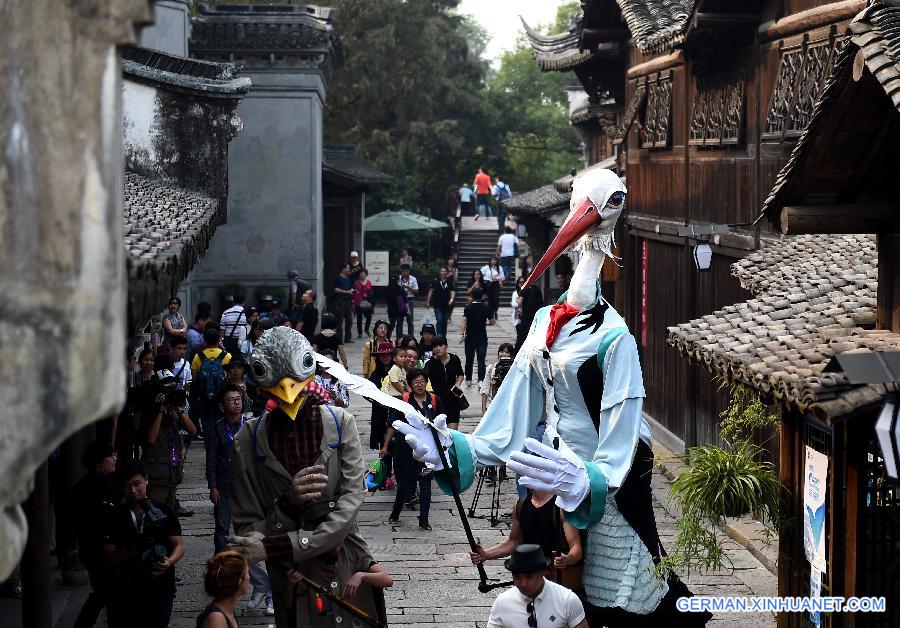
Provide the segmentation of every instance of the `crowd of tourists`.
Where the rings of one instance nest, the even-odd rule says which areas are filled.
[[[80,559],[88,571],[92,590],[75,623],[78,628],[93,626],[105,607],[108,626],[167,626],[172,613],[178,576],[175,569],[186,553],[180,520],[195,514],[178,499],[188,456],[205,458],[205,476],[215,519],[204,586],[212,601],[196,621],[199,627],[237,626],[236,610],[239,606],[276,616],[276,601],[264,561],[248,560],[248,552],[236,551],[230,541],[235,528],[233,455],[245,423],[269,410],[270,403],[248,368],[255,347],[270,329],[284,327],[301,332],[317,352],[350,368],[345,345],[363,337],[361,373],[386,394],[405,400],[429,420],[445,414],[448,428],[459,429],[461,413],[469,407],[467,389],[474,389],[484,413],[505,377],[543,298],[537,287],[523,289],[521,275],[509,309],[517,334],[501,344],[496,359],[487,365],[488,333],[500,314],[499,287],[513,273],[518,254],[516,237],[506,229],[492,258],[463,287],[453,258],[435,276],[421,282],[412,272],[413,258],[402,250],[398,273],[382,293],[387,319],[373,316],[379,299],[355,251],[340,269],[325,304],[319,305],[316,292],[294,270],[288,273],[287,303],[266,297],[252,307],[243,294],[232,294],[217,314],[209,303],[200,302],[190,320],[182,312],[180,298],[171,297],[161,318],[157,342],[126,355],[127,402],[121,414],[97,429],[99,438],[83,451],[85,474],[71,495]],[[581,548],[578,534],[560,520],[553,496],[532,491],[515,504],[511,534],[503,544],[471,553],[472,563],[505,557],[516,587],[497,598],[488,626],[532,625],[530,617],[566,617],[569,626],[582,626],[584,614],[577,595],[568,596],[555,573],[580,562]],[[405,509],[417,512],[418,530],[429,533],[433,473],[414,454],[393,423],[407,420],[403,413],[373,402],[369,447],[376,452],[385,478],[371,490],[396,490],[387,524],[398,524]],[[341,594],[352,597],[363,581],[375,589],[391,586],[391,577],[367,554],[342,549],[343,543],[333,549],[334,561],[367,559],[349,571]],[[345,408],[351,403],[347,386],[319,368],[312,385],[332,407]],[[294,570],[285,574],[291,595],[280,601],[289,610],[300,590],[310,592],[307,575]],[[464,355],[452,352],[447,338],[457,333]],[[414,332],[416,302],[425,310],[417,337]],[[304,468],[308,489],[322,475]],[[529,270],[530,258],[521,258],[520,268]]]

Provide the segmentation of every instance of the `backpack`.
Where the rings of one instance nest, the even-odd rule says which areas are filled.
[[[503,183],[498,186],[499,198],[501,201],[511,198],[511,191],[507,183]]]
[[[436,411],[437,406],[436,399],[436,395],[432,392],[427,392],[428,397],[432,411]],[[408,403],[410,398],[410,392],[404,392],[403,395],[402,400]]]
[[[207,357],[203,350],[198,353],[201,361],[201,365],[195,378],[192,385],[192,390],[197,391],[198,396],[207,400],[212,400],[216,395],[219,389],[225,381],[225,375],[223,361],[226,354],[223,350],[214,358]]]

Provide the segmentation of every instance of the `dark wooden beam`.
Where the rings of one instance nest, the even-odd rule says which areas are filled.
[[[892,210],[887,203],[862,203],[864,204],[784,206],[780,217],[782,233],[786,235],[813,234],[861,234],[880,233],[890,231]]]
[[[588,42],[623,41],[628,39],[628,32],[624,29],[602,28],[582,28],[582,40],[587,43]]]
[[[756,26],[759,22],[759,15],[755,13],[715,13],[706,12],[695,15],[694,22],[696,26],[751,25]]]

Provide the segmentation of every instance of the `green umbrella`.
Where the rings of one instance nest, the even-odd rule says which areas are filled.
[[[388,210],[365,219],[365,232],[398,231],[447,228],[447,224],[420,214],[404,210]]]

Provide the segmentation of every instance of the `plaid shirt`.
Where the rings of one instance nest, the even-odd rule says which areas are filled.
[[[276,458],[292,476],[304,468],[311,466],[319,456],[323,431],[319,404],[326,403],[331,400],[326,392],[311,381],[307,387],[309,396],[296,421],[292,421],[280,409],[269,414],[269,423],[267,429],[268,443]]]

